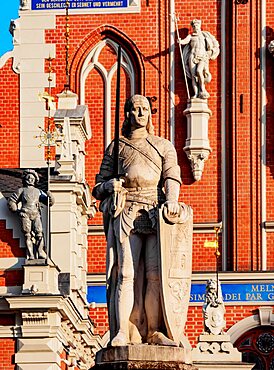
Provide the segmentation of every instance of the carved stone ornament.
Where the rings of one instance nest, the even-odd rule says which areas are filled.
[[[204,168],[205,162],[208,158],[211,151],[208,138],[208,120],[212,113],[207,104],[207,100],[194,98],[188,101],[187,108],[184,112],[187,118],[187,137],[185,145],[184,150],[190,162],[191,167],[194,179],[197,181],[201,180]]]
[[[210,279],[207,283],[206,290],[205,299],[203,307],[204,323],[205,333],[217,335],[222,334],[226,324],[224,317],[225,312],[225,308],[222,296],[221,286],[219,282],[215,279]]]
[[[20,0],[20,10],[30,10],[30,0]]]
[[[270,41],[270,42],[268,46],[268,48],[269,52],[273,55],[271,56],[274,56],[274,40]]]

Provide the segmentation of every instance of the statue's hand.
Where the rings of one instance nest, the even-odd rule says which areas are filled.
[[[52,206],[55,202],[55,200],[51,192],[51,191],[48,190],[47,192],[47,196],[49,199],[49,205]]]
[[[104,183],[104,189],[108,192],[110,193],[119,192],[122,190],[123,186],[123,184],[125,180],[121,178],[121,179],[118,180],[114,178],[115,179],[108,180],[108,181]]]
[[[170,217],[175,217],[179,215],[180,211],[180,206],[178,202],[176,201],[166,201],[165,204],[164,204],[167,209],[167,215]]]
[[[18,208],[16,203],[14,202],[8,202],[8,207],[11,212],[17,212]]]

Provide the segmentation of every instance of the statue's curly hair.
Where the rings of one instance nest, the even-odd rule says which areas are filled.
[[[127,100],[124,107],[124,114],[125,118],[122,127],[122,135],[126,137],[129,137],[131,132],[130,113],[133,106],[134,101],[138,100],[143,99],[148,102],[149,109],[149,113],[148,122],[146,127],[149,134],[153,135],[154,133],[154,127],[152,123],[152,120],[151,109],[149,101],[145,96],[136,94],[127,99]]]
[[[38,173],[35,170],[29,169],[26,170],[25,169],[22,175],[22,182],[25,187],[26,181],[26,176],[30,174],[34,176],[35,180],[35,185],[37,185],[39,181],[39,177]]]

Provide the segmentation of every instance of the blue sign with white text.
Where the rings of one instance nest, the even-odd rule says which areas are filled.
[[[243,302],[252,302],[256,303],[269,302],[274,302],[274,283],[264,284],[266,283],[231,283],[229,284],[222,284],[222,291],[224,302],[230,303]],[[98,303],[106,303],[106,288],[103,284],[99,286],[88,286],[88,292],[87,299],[89,303],[93,302]],[[193,283],[191,287],[190,303],[204,303],[206,284],[197,284]]]
[[[69,0],[69,9],[75,10],[78,9],[94,9],[117,8],[127,8],[128,4],[127,0],[94,0],[90,1],[76,0]],[[66,0],[32,0],[32,5],[31,10],[62,10],[66,8]]]

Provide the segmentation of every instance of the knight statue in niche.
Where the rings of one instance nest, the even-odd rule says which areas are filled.
[[[9,197],[8,202],[8,206],[9,210],[18,214],[21,221],[21,228],[24,235],[27,251],[27,258],[31,260],[36,259],[44,259],[48,257],[44,249],[44,239],[42,222],[41,217],[41,207],[40,203],[51,206],[54,204],[54,199],[50,191],[46,193],[36,187],[39,181],[39,176],[35,170],[28,169],[23,172],[22,179],[23,187],[20,188]]]
[[[179,325],[180,335],[174,334],[170,321],[176,321],[178,327],[178,319],[168,319],[167,311],[171,312],[172,317],[178,314],[179,320],[182,316],[182,309],[187,309],[189,297],[187,291],[190,284],[181,282],[185,270],[191,271],[191,257],[182,247],[182,239],[187,240],[185,247],[190,254],[192,232],[175,233],[179,224],[184,228],[189,227],[192,221],[192,212],[189,206],[178,202],[181,182],[180,171],[174,146],[168,140],[154,135],[149,100],[143,96],[134,94],[125,104],[125,118],[119,143],[119,173],[127,173],[126,177],[122,179],[115,178],[114,169],[114,142],[111,143],[105,152],[93,192],[94,197],[101,201],[100,208],[104,215],[104,227],[107,240],[107,293],[110,334],[110,345],[117,346],[138,343],[145,343],[172,346],[178,346],[184,331]],[[172,228],[173,250],[167,252],[179,259],[179,264],[170,263],[166,268],[158,262],[165,259],[160,252],[162,240],[159,229],[164,224]],[[168,275],[171,270],[171,280],[166,283],[161,282],[161,274]]]
[[[193,32],[183,39],[179,39],[179,43],[182,45],[186,45],[183,50],[183,61],[186,71],[187,77],[191,79],[194,93],[193,98],[207,99],[210,96],[205,87],[205,84],[211,82],[212,76],[209,70],[209,61],[216,59],[220,52],[218,40],[209,32],[201,30],[201,20],[194,19],[191,23],[193,30]]]

